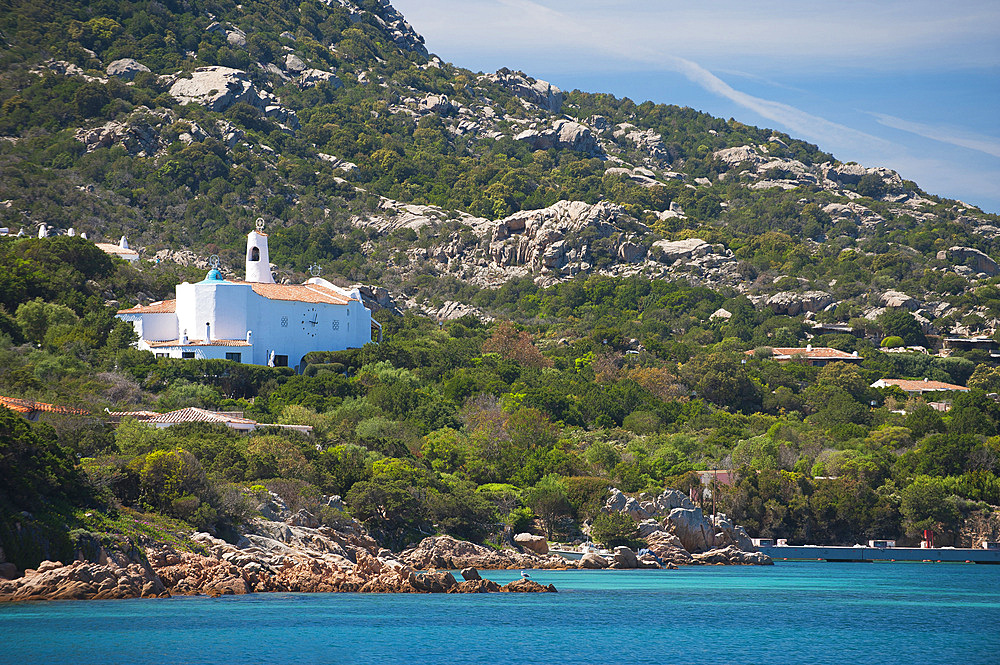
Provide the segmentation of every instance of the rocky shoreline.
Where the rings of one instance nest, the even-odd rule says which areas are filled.
[[[0,602],[36,600],[163,598],[178,595],[217,596],[272,592],[449,593],[515,592],[555,592],[554,585],[543,586],[531,579],[520,579],[503,586],[481,578],[477,570],[609,568],[676,568],[671,561],[661,566],[648,556],[639,557],[628,548],[617,547],[610,561],[593,553],[580,561],[513,550],[497,550],[445,536],[430,537],[397,554],[383,548],[360,529],[312,528],[257,518],[235,545],[201,532],[190,537],[194,552],[163,543],[150,543],[126,553],[99,547],[95,556],[70,562],[46,561],[11,580],[0,579]],[[762,563],[761,555],[728,547],[682,558],[683,564]],[[460,581],[450,570],[462,570]]]

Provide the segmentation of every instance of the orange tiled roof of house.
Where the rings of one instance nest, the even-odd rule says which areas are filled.
[[[71,407],[66,407],[25,399],[0,396],[0,406],[4,406],[13,411],[24,414],[29,414],[33,412],[48,412],[66,415],[90,415],[88,411]]]
[[[167,313],[176,313],[176,299],[170,299],[172,300],[157,301],[144,306],[138,305],[128,309],[119,310],[118,314],[144,314]]]
[[[873,387],[897,386],[905,392],[922,392],[945,391],[967,391],[970,389],[963,386],[937,381],[927,380],[885,379],[881,379],[873,384]]]
[[[259,295],[272,300],[278,300],[342,305],[346,305],[354,299],[340,293],[316,284],[285,284],[251,283],[253,291]]]

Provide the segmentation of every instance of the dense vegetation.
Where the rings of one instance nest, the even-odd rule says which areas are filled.
[[[29,425],[13,414],[4,415],[1,466],[8,482],[0,499],[8,555],[29,558],[38,551],[10,535],[18,522],[85,524],[81,506],[111,522],[123,511],[150,512],[224,534],[250,514],[253,502],[266,488],[334,523],[343,517],[320,501],[324,495],[343,495],[352,514],[392,545],[436,530],[476,539],[499,539],[504,526],[526,528],[534,516],[555,537],[577,537],[579,522],[593,518],[609,485],[631,492],[699,488],[697,469],[724,468],[738,471],[738,484],[722,489],[720,507],[757,534],[813,542],[856,542],[871,537],[911,538],[931,527],[948,543],[970,512],[1000,503],[1000,407],[980,389],[958,396],[944,415],[896,390],[869,389],[876,377],[929,377],[993,389],[997,371],[967,359],[881,352],[873,343],[844,335],[829,341],[861,353],[860,366],[836,363],[820,368],[776,362],[763,347],[778,334],[795,341],[795,324],[702,288],[632,279],[590,278],[539,290],[483,292],[498,311],[556,321],[522,329],[506,321],[488,326],[469,316],[441,325],[410,315],[385,319],[386,341],[354,351],[313,355],[304,373],[218,361],[171,361],[129,348],[130,331],[122,324],[96,329],[80,323],[65,302],[86,301],[86,289],[128,288],[134,269],[116,261],[80,287],[23,301],[6,320],[0,351],[0,394],[89,406],[95,417],[43,416],[51,425]],[[104,406],[115,409],[200,407],[242,411],[261,422],[312,424],[313,436],[274,430],[247,436],[201,424],[156,430],[127,419],[114,430],[100,417]],[[72,274],[93,268],[95,256],[81,239],[11,240],[6,257],[33,255],[39,274]],[[706,323],[708,314],[721,304],[737,313],[730,321]],[[110,310],[92,303],[88,316],[110,323]]]
[[[373,1],[357,2],[363,13],[311,0],[104,2],[11,2],[0,19],[0,225],[32,232],[41,222],[112,239],[124,234],[148,251],[188,248],[238,266],[250,220],[264,215],[279,273],[296,279],[313,262],[336,278],[377,283],[436,308],[446,299],[469,303],[496,320],[488,325],[471,315],[441,325],[412,314],[383,318],[387,341],[352,352],[314,355],[304,373],[224,362],[169,361],[133,349],[133,330],[112,316],[119,305],[170,297],[174,283],[201,273],[168,260],[128,267],[78,237],[0,239],[0,394],[88,408],[94,417],[45,416],[34,426],[0,408],[0,537],[6,557],[23,566],[74,547],[83,533],[160,536],[178,524],[229,535],[269,490],[332,523],[344,518],[322,498],[336,493],[382,541],[396,545],[434,531],[497,542],[505,529],[543,528],[552,537],[576,538],[581,521],[593,519],[609,485],[634,493],[671,486],[700,495],[698,469],[731,468],[739,481],[722,489],[720,507],[755,534],[808,542],[852,543],[871,537],[915,538],[926,527],[954,541],[969,514],[1000,504],[1000,409],[986,394],[1000,391],[1000,373],[984,350],[937,357],[883,349],[932,343],[916,317],[901,309],[863,317],[890,287],[939,303],[934,326],[984,332],[1000,314],[1000,280],[936,255],[954,245],[1000,254],[1000,236],[976,231],[996,218],[901,184],[923,202],[906,212],[892,202],[882,180],[866,176],[835,191],[812,185],[752,190],[746,168],[713,157],[721,149],[749,144],[812,167],[835,158],[785,134],[672,106],[572,91],[560,110],[568,118],[652,131],[663,144],[657,159],[627,135],[603,134],[607,154],[563,149],[533,150],[513,137],[533,121],[545,125],[560,117],[522,101],[502,85],[394,42]],[[696,286],[693,272],[669,280],[601,275],[615,260],[612,238],[586,237],[595,257],[593,271],[545,288],[529,276],[487,290],[406,257],[455,237],[472,247],[489,244],[461,223],[463,213],[494,219],[561,200],[616,203],[633,218],[625,230],[646,247],[661,239],[701,238],[731,249],[755,298],[782,290],[827,289],[839,304],[815,315],[816,321],[850,323],[859,335],[820,335],[810,342],[859,353],[861,363],[817,368],[772,360],[769,347],[803,345],[811,334],[803,316],[777,315],[734,289]],[[237,68],[298,116],[296,130],[243,101],[218,112],[170,97],[170,78],[210,64]],[[204,425],[153,431],[127,419],[115,430],[103,420],[103,409],[173,409],[187,406],[243,411],[260,422],[313,424],[311,437],[276,429],[247,437]],[[881,377],[934,379],[976,387],[944,414],[898,391],[868,388]],[[385,233],[366,223],[387,201],[440,205],[439,225]],[[291,53],[340,80],[303,87],[275,69]],[[129,82],[103,75],[108,62],[131,56],[150,68]],[[77,132],[115,122],[124,138],[89,150]],[[609,169],[618,162],[652,167],[663,182],[649,188]],[[856,201],[881,218],[875,225],[829,214],[825,207]],[[610,542],[632,542],[631,526],[601,517],[593,532]],[[452,104],[439,113],[416,113],[417,98],[445,94]],[[460,107],[482,123],[490,108],[491,130],[457,131]],[[214,23],[240,27],[247,43],[232,43]],[[82,68],[65,75],[50,58]],[[662,216],[675,203],[685,216]],[[320,155],[352,161],[351,170]]]

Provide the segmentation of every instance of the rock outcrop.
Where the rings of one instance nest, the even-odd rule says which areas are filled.
[[[470,542],[457,540],[449,536],[427,537],[417,545],[401,552],[397,558],[402,563],[417,569],[461,569],[469,567],[480,569],[521,569],[530,568],[563,569],[572,567],[570,562],[556,555],[543,556],[532,553],[521,553],[510,550],[496,550]]]
[[[114,76],[127,81],[132,81],[139,72],[150,72],[150,69],[136,60],[129,58],[124,58],[113,61],[106,67],[106,73],[110,76]]]
[[[834,298],[830,294],[823,291],[808,291],[800,293],[791,291],[783,291],[771,296],[766,303],[775,314],[784,314],[790,316],[795,316],[803,312],[819,312],[834,302]]]
[[[528,533],[521,533],[514,536],[515,543],[524,548],[540,555],[546,555],[549,551],[547,539],[543,536],[539,536]]]
[[[532,78],[520,71],[512,71],[504,67],[493,74],[484,75],[482,78],[498,84],[517,97],[526,101],[546,111],[556,114],[561,111],[563,100],[563,94],[560,89],[545,81]]]
[[[526,143],[532,150],[567,149],[590,154],[597,152],[597,141],[590,129],[579,123],[568,120],[561,119],[554,122],[550,128],[540,129],[528,129],[514,136],[514,140]]]

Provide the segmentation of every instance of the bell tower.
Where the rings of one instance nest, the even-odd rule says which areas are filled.
[[[245,278],[247,282],[256,283],[274,283],[270,268],[267,239],[267,235],[262,233],[264,226],[263,218],[257,218],[256,223],[256,230],[248,233],[247,245]]]

